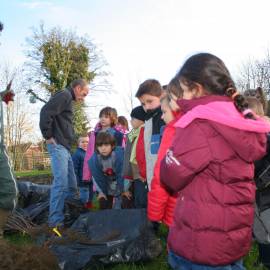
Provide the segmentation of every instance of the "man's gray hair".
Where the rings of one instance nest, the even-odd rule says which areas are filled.
[[[89,84],[88,83],[85,79],[76,79],[72,81],[70,85],[70,88],[74,89],[75,87],[79,85],[79,86],[84,87]]]

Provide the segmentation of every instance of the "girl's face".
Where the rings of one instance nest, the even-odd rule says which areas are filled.
[[[166,124],[167,124],[173,120],[174,118],[173,112],[172,111],[170,107],[167,103],[168,102],[163,101],[161,104],[161,108],[162,114],[161,119],[163,119]]]
[[[111,144],[103,144],[99,146],[98,145],[97,149],[100,155],[104,156],[105,157],[106,157],[110,155],[113,149]]]
[[[177,99],[178,99],[173,93],[169,93],[169,101],[170,99],[169,104],[170,106],[172,111],[179,111],[180,109],[180,108],[177,103]]]
[[[103,128],[107,128],[111,127],[111,120],[109,116],[107,115],[103,115],[105,114],[101,115],[100,119],[100,123],[102,127]]]

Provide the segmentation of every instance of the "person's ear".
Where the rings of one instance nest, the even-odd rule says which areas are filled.
[[[82,88],[81,87],[79,84],[77,87],[77,92],[80,93]]]
[[[205,91],[202,85],[198,83],[195,83],[195,85],[193,89],[192,90],[192,91],[194,95],[194,97],[200,97],[205,95]]]

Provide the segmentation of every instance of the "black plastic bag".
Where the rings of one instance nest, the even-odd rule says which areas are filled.
[[[27,207],[22,209],[24,216],[28,217],[32,222],[38,225],[42,224],[47,223],[48,219],[49,211],[49,198],[47,198],[47,200],[32,204]],[[79,199],[69,199],[65,201],[64,212],[64,223],[66,227],[70,227],[73,223],[80,215],[80,214],[85,212],[86,211],[83,206]]]
[[[71,229],[83,235],[86,241],[81,241],[81,239],[69,241],[65,242],[65,238],[62,243],[55,243],[52,239],[51,249],[58,259],[59,267],[64,270],[74,270],[85,269],[86,267],[97,268],[101,264],[107,264],[125,262],[133,262],[146,261],[155,258],[161,253],[162,249],[161,242],[156,237],[153,231],[152,224],[147,220],[146,211],[143,209],[123,209],[119,210],[105,210],[87,213],[80,216],[76,222],[72,225]]]
[[[50,185],[43,185],[35,184],[31,182],[23,181],[17,181],[18,188],[19,192],[19,207],[24,208],[36,203],[47,201],[49,197],[50,189]]]
[[[18,181],[19,197],[19,207],[21,207],[22,213],[27,217],[33,222],[38,225],[44,224],[48,222],[49,207],[50,185],[45,185],[35,184],[31,182]],[[74,221],[78,218],[80,214],[86,211],[83,206],[79,199],[69,199],[65,200],[64,214],[65,216],[64,224],[68,227],[71,226]]]

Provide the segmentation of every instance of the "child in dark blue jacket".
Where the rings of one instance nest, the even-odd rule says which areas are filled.
[[[88,162],[92,175],[98,194],[98,198],[100,209],[109,209],[113,208],[117,209],[121,208],[121,195],[127,196],[127,192],[125,192],[124,184],[124,180],[122,176],[122,172],[124,153],[122,147],[115,147],[116,143],[115,139],[110,133],[104,132],[100,132],[96,138],[96,150],[95,152]]]
[[[93,182],[91,181],[87,182],[83,181],[83,168],[84,160],[88,143],[89,139],[88,136],[80,136],[78,142],[78,147],[77,149],[72,156],[73,164],[79,190],[80,195],[80,199],[86,208],[92,208],[93,190]]]

